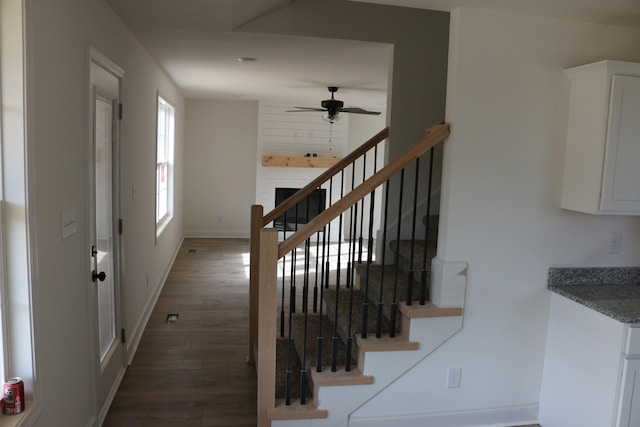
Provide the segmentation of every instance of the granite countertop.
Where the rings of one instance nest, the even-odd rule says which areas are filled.
[[[640,267],[613,267],[611,268],[550,268],[549,273],[548,289],[556,293],[597,311],[623,323],[640,323]]]

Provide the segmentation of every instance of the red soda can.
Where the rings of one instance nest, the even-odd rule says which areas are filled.
[[[7,380],[4,384],[3,390],[4,402],[4,414],[18,414],[24,411],[25,407],[24,388],[24,384],[21,378],[15,377]]]

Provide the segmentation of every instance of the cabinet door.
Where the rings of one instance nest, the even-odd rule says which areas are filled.
[[[605,211],[640,211],[640,149],[640,77],[621,75],[612,75],[612,82],[609,113],[609,121],[605,154],[603,183],[600,208]]]
[[[635,427],[640,426],[640,359],[628,359],[624,361],[623,374],[622,393],[620,397],[620,406],[617,427]]]

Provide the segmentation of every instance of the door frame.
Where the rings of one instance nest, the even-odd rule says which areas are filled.
[[[112,176],[112,190],[113,236],[114,240],[113,249],[115,301],[116,336],[120,336],[124,327],[125,318],[124,311],[124,294],[122,284],[123,270],[122,247],[122,236],[119,231],[117,225],[122,217],[121,164],[121,125],[120,120],[116,120],[114,134]],[[89,331],[92,345],[91,350],[94,375],[90,378],[93,393],[94,411],[98,418],[97,425],[101,425],[104,420],[126,370],[127,350],[124,343],[122,349],[122,362],[117,376],[104,402],[98,402],[99,394],[99,381],[103,368],[100,358],[97,306],[95,312],[90,318],[90,326]],[[93,269],[93,258],[90,253],[95,231],[91,225],[95,221],[94,202],[95,195],[94,146],[94,116],[89,113],[87,133],[88,142],[86,163],[87,171],[87,225],[88,235],[86,251],[87,279],[88,287],[97,285],[90,280]],[[87,65],[87,73],[88,103],[86,111],[92,111],[95,96],[91,74],[91,64],[96,64],[120,80],[118,98],[121,104],[125,71],[96,49],[90,46]],[[97,293],[95,288],[91,288],[88,293],[88,307],[94,307],[97,300]],[[102,403],[102,407],[97,406]]]

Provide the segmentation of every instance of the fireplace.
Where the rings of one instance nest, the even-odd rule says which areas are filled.
[[[315,189],[308,197],[297,203],[297,205],[287,210],[284,216],[279,218],[274,221],[274,227],[279,230],[284,231],[294,231],[298,229],[325,210],[326,204],[326,189]],[[275,187],[275,206],[278,206],[295,193],[300,189],[294,188],[287,188]]]

